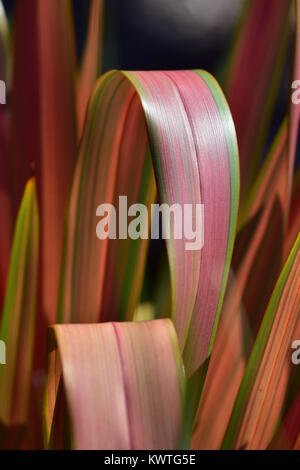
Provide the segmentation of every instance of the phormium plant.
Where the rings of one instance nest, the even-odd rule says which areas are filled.
[[[291,81],[300,79],[299,1],[279,0],[247,0],[226,69],[223,91],[213,76],[204,70],[114,71],[102,74],[103,22],[103,0],[92,0],[85,49],[80,64],[75,51],[71,3],[67,0],[16,0],[12,24],[8,25],[0,2],[0,78],[6,85],[6,104],[0,104],[0,299],[2,310],[0,321],[0,446],[4,448],[142,449],[173,449],[185,447],[196,449],[300,449],[300,376],[294,342],[300,339],[300,175],[295,163],[300,107],[287,97],[286,114],[271,145],[267,141],[285,62],[294,41]],[[147,258],[149,251],[149,237],[96,237],[97,209],[100,203],[116,207],[122,195],[127,195],[128,205],[141,204],[148,208],[157,201],[167,207],[202,204],[204,208],[203,228],[204,246],[197,250],[186,250],[187,237],[170,236],[166,241],[147,303],[141,300],[143,286],[149,276]]]

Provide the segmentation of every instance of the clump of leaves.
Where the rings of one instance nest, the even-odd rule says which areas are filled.
[[[0,447],[29,448],[122,449],[171,449],[190,446],[196,449],[235,449],[300,448],[299,390],[299,372],[291,362],[291,343],[300,336],[300,209],[300,179],[294,168],[300,108],[287,102],[287,113],[264,160],[263,156],[292,30],[292,16],[296,17],[295,45],[292,78],[299,77],[299,1],[247,1],[230,58],[223,92],[213,76],[204,71],[101,72],[104,2],[92,0],[86,45],[81,65],[76,58],[71,3],[66,0],[21,0],[15,5],[12,45],[3,8],[0,8],[0,78],[6,80],[11,101],[0,107],[0,208],[3,219],[0,248],[0,298],[2,306],[0,337],[7,345],[7,364],[0,366]],[[127,195],[129,204],[142,203],[149,207],[157,199],[166,204],[204,204],[204,248],[187,252],[184,238],[166,240],[167,270],[164,255],[158,264],[157,289],[146,306],[140,301],[143,283],[147,276],[148,239],[96,239],[96,207],[102,203],[117,205],[120,195]],[[48,331],[48,371],[45,379],[47,326]]]

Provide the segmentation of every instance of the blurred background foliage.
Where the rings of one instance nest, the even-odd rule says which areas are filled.
[[[104,39],[102,73],[112,69],[129,70],[143,70],[186,69],[200,68],[208,71],[214,75],[220,83],[224,85],[229,58],[238,25],[243,13],[244,0],[105,0],[104,27]],[[293,39],[291,34],[289,49],[281,79],[280,92],[278,93],[264,153],[265,157],[287,111],[293,43]],[[73,6],[78,62],[82,58],[86,38],[90,5],[90,0],[70,0]],[[148,300],[158,286],[152,286],[151,279],[155,278],[157,267],[155,261],[165,255],[164,244],[160,241],[151,240],[148,271],[150,275],[144,285],[142,300]],[[2,0],[10,21],[12,22],[15,0]],[[296,162],[300,162],[300,147],[298,138]]]

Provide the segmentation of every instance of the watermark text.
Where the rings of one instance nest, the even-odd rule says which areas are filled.
[[[295,365],[299,365],[300,363],[300,339],[296,340],[295,339],[292,343],[291,348],[295,350],[292,354],[291,359],[292,363]]]
[[[5,342],[0,340],[0,365],[5,365],[6,363],[6,346]]]
[[[149,216],[148,209],[146,205],[139,203],[133,204],[128,207],[127,196],[119,196],[119,204],[118,211],[113,204],[102,204],[97,207],[96,216],[100,218],[96,227],[96,235],[100,240],[111,239],[125,239],[129,238],[134,240],[151,238],[155,240],[160,238],[165,239],[184,240],[186,251],[202,250],[204,243],[204,204],[179,204],[175,203],[170,206],[167,203],[151,205],[151,216]],[[160,237],[160,221],[161,221],[162,232]]]
[[[0,80],[0,104],[6,104],[6,85],[4,81],[2,80]]]

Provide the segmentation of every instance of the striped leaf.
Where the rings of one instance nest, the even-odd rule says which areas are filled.
[[[220,447],[223,439],[236,397],[259,326],[282,266],[283,237],[283,221],[287,198],[287,129],[285,120],[253,188],[240,213],[240,230],[235,242],[235,248],[231,268],[230,279],[217,331],[207,376],[194,425],[192,444],[193,448],[202,448],[215,449]]]
[[[289,217],[287,232],[285,240],[284,251],[284,255],[285,259],[286,259],[300,230],[300,172],[299,169],[295,177],[294,188],[292,194],[291,207]]]
[[[188,377],[206,361],[210,353],[227,280],[235,233],[238,206],[239,186],[238,153],[234,128],[228,107],[219,86],[208,73],[201,71],[179,71],[175,72],[111,72],[102,78],[94,91],[84,132],[70,200],[63,265],[59,314],[59,322],[94,322],[104,319],[131,318],[138,299],[147,242],[127,240],[129,248],[125,260],[119,261],[123,249],[118,253],[118,241],[98,240],[95,235],[95,217],[97,206],[103,203],[113,203],[118,195],[130,193],[130,201],[150,203],[154,196],[152,168],[149,157],[148,144],[151,149],[152,158],[160,201],[169,205],[204,204],[204,248],[192,251],[186,250],[187,238],[167,240],[172,294],[172,317],[176,329]],[[133,167],[135,176],[132,182]]]
[[[263,152],[279,86],[288,43],[290,28],[290,14],[291,0],[275,0],[271,3],[267,0],[247,0],[243,17],[234,45],[226,88],[226,94],[236,127],[240,152],[241,176],[241,195],[243,198],[256,175]]]
[[[51,328],[49,338],[49,364],[45,414],[47,438],[51,448],[69,447],[77,449],[174,449],[179,446],[184,394],[184,384],[183,369],[174,328],[170,320],[158,320],[148,322],[110,323],[91,325],[57,325]]]
[[[290,250],[299,231],[299,223],[297,226],[297,197],[294,191],[293,205],[288,228],[287,223],[289,215],[290,193],[291,189],[290,176],[293,171],[295,156],[295,146],[291,152],[289,143],[293,134],[297,117],[295,111],[291,109],[288,120],[284,120],[258,175],[243,201],[239,215],[239,233],[236,240],[230,281],[215,342],[207,378],[195,420],[192,444],[194,448],[220,448],[233,407],[263,315],[283,263],[287,256],[284,251]],[[281,394],[285,391],[288,369],[281,384]],[[298,55],[298,40],[296,36],[295,61]]]
[[[35,180],[30,180],[27,184],[17,220],[14,237],[5,299],[0,332],[0,339],[6,343],[6,365],[0,365],[0,421],[6,426],[27,425],[29,396],[31,383],[31,375],[35,329],[35,319],[37,284],[38,254],[39,226]]]
[[[288,355],[290,355],[290,346],[292,341],[294,330],[300,315],[300,233],[279,278],[267,309],[244,376],[235,404],[223,445],[224,449],[233,448],[262,449],[267,447],[275,430],[280,410],[272,405],[280,379],[282,368]]]

